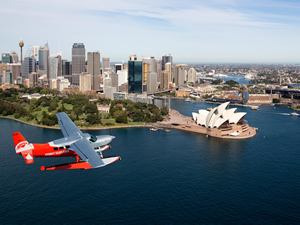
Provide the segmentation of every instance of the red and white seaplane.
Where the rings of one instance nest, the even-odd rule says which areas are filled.
[[[57,114],[58,122],[64,136],[64,138],[59,139],[43,144],[28,143],[26,139],[18,132],[12,133],[13,137],[15,148],[17,154],[22,155],[26,163],[30,164],[34,162],[33,156],[37,157],[76,157],[76,161],[74,162],[64,164],[45,167],[45,166],[40,167],[42,171],[47,170],[55,170],[78,169],[90,169],[102,167],[112,163],[120,159],[120,157],[103,157],[102,152],[110,147],[108,144],[116,137],[109,135],[94,136],[87,133],[82,133],[79,129],[65,113],[62,112]]]

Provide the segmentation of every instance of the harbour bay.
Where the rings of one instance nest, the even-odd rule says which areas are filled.
[[[71,158],[36,159],[34,164],[26,165],[22,157],[15,154],[11,132],[20,131],[29,142],[46,142],[62,137],[61,131],[40,128],[5,119],[0,119],[1,145],[1,155],[0,195],[1,199],[0,208],[1,221],[6,224],[31,224],[41,220],[45,224],[74,224],[85,223],[116,224],[133,224],[148,223],[153,224],[188,223],[235,224],[256,223],[290,224],[297,223],[300,219],[298,211],[300,204],[299,190],[300,186],[300,159],[298,131],[300,123],[300,118],[290,116],[291,110],[282,106],[261,106],[256,112],[247,107],[238,107],[238,112],[247,112],[246,119],[250,125],[258,128],[257,136],[246,140],[224,140],[176,130],[166,133],[161,131],[152,132],[147,128],[114,129],[112,134],[117,137],[112,142],[112,149],[106,151],[103,155],[120,155],[123,160],[103,168],[83,171],[39,171],[42,165],[48,166],[75,160]],[[214,106],[216,105],[198,102],[187,103],[180,100],[172,100],[172,108],[189,117],[192,112]],[[87,131],[95,135],[106,134],[110,131]]]

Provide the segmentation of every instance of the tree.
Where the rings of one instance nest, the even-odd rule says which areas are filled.
[[[165,116],[166,115],[168,114],[168,110],[166,106],[164,107],[162,107],[161,110],[161,114]]]
[[[238,85],[239,85],[239,83],[233,80],[228,80],[230,81],[227,81],[224,83],[232,87]]]
[[[87,113],[98,113],[98,111],[97,106],[93,103],[90,102],[86,104],[84,108],[84,111]]]
[[[217,78],[217,79],[212,81],[211,84],[218,85],[222,82],[222,80]]]
[[[48,110],[49,111],[51,112],[52,111],[56,110],[57,106],[58,106],[57,102],[51,102],[49,107]]]
[[[100,124],[101,122],[100,116],[97,114],[89,114],[86,119],[86,123],[87,122],[92,125],[95,124]]]

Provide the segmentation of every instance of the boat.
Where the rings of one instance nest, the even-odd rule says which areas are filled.
[[[211,111],[213,109],[211,108],[207,108],[207,111]]]
[[[187,102],[191,102],[191,99],[189,98],[187,98],[183,101]]]
[[[260,107],[257,106],[253,106],[252,105],[251,110],[256,110]]]
[[[295,112],[291,113],[292,116],[297,116],[298,118],[299,114]]]
[[[169,129],[165,129],[167,128],[163,129],[165,132],[171,132],[171,130]]]
[[[156,128],[152,127],[151,129],[150,127],[150,131],[158,131],[158,128]]]

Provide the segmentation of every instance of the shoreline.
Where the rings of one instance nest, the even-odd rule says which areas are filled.
[[[123,125],[119,126],[103,127],[80,127],[76,126],[81,130],[104,130],[113,129],[126,128],[130,128],[147,127],[152,127],[152,125],[146,124],[142,124],[140,125]],[[53,129],[60,130],[62,129],[60,127],[48,126],[41,125],[29,123],[18,119],[5,116],[0,116],[0,118],[10,119],[19,122],[29,125],[41,128]]]

